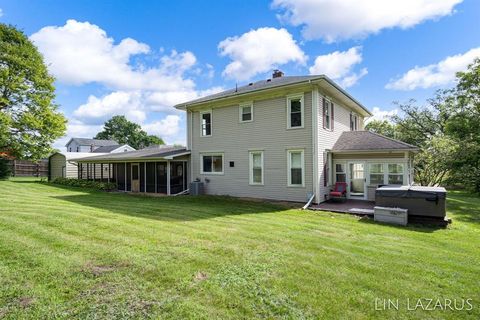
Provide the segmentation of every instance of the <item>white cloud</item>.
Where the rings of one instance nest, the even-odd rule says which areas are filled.
[[[100,98],[98,98],[92,95],[88,97],[88,99],[86,103],[78,107],[74,112],[74,116],[80,119],[88,121],[91,123],[103,123],[114,115],[124,115],[131,121],[141,123],[146,119],[146,113],[144,105],[142,101],[140,92],[132,92],[116,91],[118,92],[113,92]]]
[[[357,81],[368,73],[366,68],[361,69],[359,72],[353,72],[354,66],[362,62],[362,58],[361,47],[353,47],[344,52],[337,51],[325,55],[317,56],[314,65],[309,68],[310,74],[324,74],[340,83],[340,85],[346,88],[354,85]]]
[[[181,91],[159,92],[155,92],[148,94],[145,98],[145,102],[149,107],[153,111],[171,112],[175,112],[176,109],[171,110],[173,109],[170,107],[180,102],[184,102],[202,97],[223,91],[225,88],[216,86],[205,90],[195,91]]]
[[[169,139],[176,136],[180,131],[180,124],[181,118],[177,115],[168,115],[163,119],[146,124],[142,126],[144,130],[151,134],[159,136],[163,138]]]
[[[323,39],[328,42],[363,37],[373,33],[377,33],[383,29],[397,27],[403,29],[411,27],[428,20],[437,19],[452,13],[455,6],[464,0],[334,0],[273,0],[272,7],[283,11],[278,16],[280,20],[296,26],[303,26],[302,35],[307,39]]]
[[[223,72],[224,76],[238,80],[246,80],[260,73],[266,72],[271,70],[275,67],[291,62],[296,62],[302,64],[306,62],[307,57],[297,44],[290,33],[286,29],[266,28],[260,28],[247,32],[240,36],[231,37],[227,38],[219,43],[218,47],[222,56],[227,56],[233,61],[226,66]]]
[[[192,52],[187,51],[182,53],[173,52],[160,58],[159,65],[155,67],[135,66],[131,64],[132,57],[151,53],[148,45],[127,37],[115,45],[113,38],[107,36],[106,32],[99,27],[88,22],[79,22],[75,20],[68,20],[64,26],[48,26],[41,29],[30,37],[44,56],[50,70],[58,80],[67,84],[79,85],[96,82],[117,90],[152,90],[159,91],[182,90],[193,90],[195,85],[193,81],[184,77],[184,73],[196,64],[196,59]]]
[[[457,72],[466,70],[469,64],[473,63],[474,59],[480,57],[480,47],[469,50],[465,53],[447,57],[443,60],[437,63],[421,67],[417,66],[407,72],[397,79],[392,79],[386,86],[387,89],[405,90],[413,90],[419,88],[425,88],[445,86],[453,83]]]
[[[398,109],[388,110],[383,110],[378,107],[374,107],[372,111],[373,116],[369,118],[365,121],[365,125],[374,120],[381,120],[379,121],[385,120],[390,121],[391,117],[398,115],[399,111]]]
[[[0,7],[0,17],[4,16],[3,15],[3,11]]]

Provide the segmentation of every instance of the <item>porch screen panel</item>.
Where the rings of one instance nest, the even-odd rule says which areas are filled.
[[[144,163],[140,163],[139,165],[140,181],[140,192],[145,192],[145,171],[144,173],[145,168]]]
[[[118,190],[125,190],[125,164],[123,163],[118,163],[117,165],[116,163],[117,169],[117,186]]]
[[[154,193],[155,191],[155,163],[153,162],[147,162],[146,165],[146,192],[149,192]]]
[[[165,162],[158,162],[156,163],[157,171],[157,192],[166,194],[167,192],[167,163]]]
[[[131,191],[131,163],[127,163],[127,191]]]

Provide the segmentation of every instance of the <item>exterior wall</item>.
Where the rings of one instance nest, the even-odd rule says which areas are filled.
[[[86,146],[78,145],[75,141],[71,141],[66,147],[66,151],[68,152],[91,152],[91,148],[90,146]],[[79,147],[79,150],[77,151],[77,147]],[[71,147],[71,151],[70,149]]]
[[[318,141],[317,139],[318,157],[317,170],[319,178],[317,192],[316,203],[327,200],[327,196],[331,190],[334,183],[332,177],[332,159],[327,154],[326,150],[330,150],[340,136],[345,131],[350,131],[350,118],[351,110],[343,106],[336,100],[329,97],[326,97],[319,91],[317,102],[317,131]],[[325,129],[323,127],[323,99],[324,97],[330,100],[334,103],[334,123],[333,130]],[[359,127],[363,127],[363,118],[359,116]],[[327,164],[327,170],[323,167]],[[323,182],[327,179],[327,185]]]
[[[209,194],[226,194],[234,196],[262,198],[269,199],[305,202],[308,194],[313,193],[313,164],[312,131],[312,91],[304,92],[304,128],[298,129],[287,129],[287,100],[286,96],[253,101],[253,122],[239,123],[239,104],[212,109],[212,136],[203,138],[200,134],[200,112],[196,111],[187,116],[190,128],[187,134],[190,138],[188,144],[191,148],[192,181],[198,178],[205,183],[205,192]],[[288,171],[287,153],[288,149],[304,149],[304,187],[288,187]],[[224,175],[200,174],[201,152],[219,152],[224,153]],[[253,150],[260,150],[264,152],[264,185],[249,185],[249,152]],[[229,161],[234,161],[234,167],[229,166]]]
[[[404,177],[404,185],[413,184],[413,170],[411,158],[411,155],[407,153],[397,152],[385,152],[383,153],[357,153],[359,154],[351,153],[337,153],[332,155],[333,162],[332,171],[334,163],[342,163],[346,164],[350,161],[361,161],[365,163],[366,191],[366,200],[373,201],[375,200],[375,191],[378,185],[370,184],[369,171],[369,164],[374,163],[399,163],[404,164],[405,168]],[[334,179],[332,172],[332,183]]]

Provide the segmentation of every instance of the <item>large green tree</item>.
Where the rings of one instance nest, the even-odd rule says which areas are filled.
[[[64,135],[66,128],[66,118],[58,111],[58,107],[54,102],[55,96],[54,79],[48,72],[42,56],[24,33],[14,27],[0,23],[0,150],[8,153],[16,157],[37,160],[48,155],[52,150],[51,145],[53,141]]]
[[[365,129],[369,131],[383,135],[390,138],[395,138],[395,124],[387,120],[371,120],[365,127]]]
[[[137,124],[126,119],[125,116],[120,116],[118,115],[105,122],[103,131],[99,132],[95,137],[95,139],[109,139],[114,140],[122,144],[127,144],[137,149],[141,149],[153,145],[163,145],[164,141],[160,138],[153,135],[149,135]]]

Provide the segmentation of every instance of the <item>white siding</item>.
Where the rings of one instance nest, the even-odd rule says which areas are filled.
[[[319,188],[317,193],[318,199],[315,199],[315,202],[321,202],[326,200],[325,196],[329,194],[332,182],[331,179],[333,169],[331,159],[326,159],[325,154],[325,150],[330,150],[340,136],[345,131],[350,131],[350,116],[351,110],[341,105],[334,99],[328,98],[334,102],[334,130],[328,130],[323,128],[323,100],[324,96],[320,91],[318,101],[317,127],[318,133],[318,173],[319,179],[318,184]],[[324,164],[327,160],[329,163],[329,174],[327,186],[324,186],[325,173],[324,172]],[[360,126],[363,126],[363,118],[358,115]]]
[[[239,123],[239,105],[234,105],[212,109],[212,137],[200,137],[200,112],[192,112],[193,121],[186,117],[192,123],[191,140],[192,152],[191,156],[192,172],[192,179],[200,178],[205,184],[205,191],[209,194],[226,194],[234,196],[250,197],[303,202],[307,200],[307,194],[312,193],[313,189],[312,123],[311,118],[312,92],[304,92],[304,128],[298,129],[287,129],[287,114],[286,97],[281,97],[264,100],[254,101],[254,113],[252,122]],[[305,155],[305,187],[288,187],[287,170],[287,149],[304,149]],[[224,175],[216,175],[200,174],[200,156],[201,152],[224,152]],[[262,150],[264,154],[264,185],[249,185],[249,150]],[[229,161],[234,161],[234,167],[229,166]],[[205,179],[209,180],[208,184]]]

